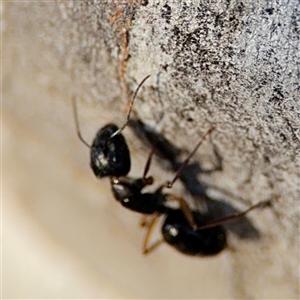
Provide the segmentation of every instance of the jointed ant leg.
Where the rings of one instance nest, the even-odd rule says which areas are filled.
[[[186,219],[192,228],[195,230],[197,229],[197,224],[195,223],[192,211],[187,203],[184,198],[180,197],[177,197],[171,194],[168,194],[166,195],[168,200],[174,200],[178,202],[179,202],[180,207]]]
[[[248,208],[247,210],[240,212],[235,213],[226,217],[217,219],[207,223],[207,224],[203,226],[197,227],[197,230],[199,230],[213,227],[224,223],[230,221],[232,221],[241,217],[245,215],[252,210],[258,208],[263,208],[270,205],[271,202],[269,200],[267,201],[262,201]]]
[[[147,174],[150,168],[150,167],[152,160],[153,155],[155,151],[155,150],[153,147],[149,155],[144,169],[143,178],[146,182],[148,178],[147,179]]]
[[[149,220],[150,216],[148,215],[143,215],[140,220],[139,226],[143,228],[144,227],[148,227],[149,225]]]
[[[175,174],[175,175],[172,181],[168,181],[162,185],[157,189],[157,192],[161,192],[164,188],[172,188],[172,187],[175,182],[180,176],[183,170],[187,165],[192,156],[193,156],[205,139],[214,129],[215,128],[210,128],[202,137],[200,141],[199,141],[194,149],[185,160],[181,165]],[[194,220],[193,215],[191,210],[184,199],[180,197],[176,197],[172,195],[166,195],[170,198],[172,198],[177,201],[178,201],[183,212],[188,222],[191,226],[193,229],[197,229],[197,226]],[[149,164],[147,163],[146,167]],[[150,159],[149,157],[148,162]]]
[[[195,153],[208,135],[214,130],[214,128],[210,128],[202,137],[200,141],[198,143],[194,149],[185,160],[181,165],[175,174],[174,179],[173,177],[172,181],[169,181],[164,184],[164,187],[168,188],[172,188],[172,187],[175,182],[180,176],[180,175],[185,167],[187,166],[191,158]]]
[[[162,239],[157,241],[151,245],[149,246],[148,247],[150,237],[153,231],[153,230],[159,219],[159,215],[158,214],[154,214],[156,215],[153,215],[151,220],[147,225],[147,231],[145,236],[144,239],[142,251],[143,254],[148,254],[158,247],[163,241]]]

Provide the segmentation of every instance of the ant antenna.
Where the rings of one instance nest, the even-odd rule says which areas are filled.
[[[131,102],[130,105],[127,115],[127,117],[126,121],[122,127],[115,132],[110,136],[110,139],[117,135],[121,133],[128,124],[129,120],[133,105],[135,99],[140,88],[144,83],[151,75],[149,75],[145,77],[138,86],[134,94]]]
[[[207,136],[208,135],[214,130],[214,128],[210,128],[203,136],[194,149],[185,160],[181,165],[177,171],[172,181],[168,181],[164,186],[164,187],[171,188],[175,182],[179,177],[183,170],[187,165],[191,158],[195,153],[203,142]]]
[[[90,146],[83,138],[80,131],[79,120],[78,120],[77,103],[76,98],[74,95],[72,98],[72,103],[74,116],[76,129],[77,134],[82,143],[86,145],[89,148],[91,148],[91,144]]]

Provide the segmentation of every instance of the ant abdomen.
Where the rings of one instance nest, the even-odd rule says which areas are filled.
[[[94,140],[91,147],[91,159],[90,164],[93,171],[96,176],[100,178],[108,176],[113,176],[118,177],[127,175],[129,173],[131,165],[130,157],[130,153],[125,139],[122,134],[112,135],[120,129],[115,124],[108,124],[102,128],[98,131]]]
[[[197,230],[193,230],[182,210],[175,209],[169,211],[165,219],[161,230],[164,240],[178,251],[186,255],[199,256],[210,256],[215,255],[222,251],[226,246],[226,236],[225,229],[221,226],[216,226],[209,228]],[[203,215],[198,212],[193,211],[194,220],[199,227],[206,224],[208,220],[207,216]]]

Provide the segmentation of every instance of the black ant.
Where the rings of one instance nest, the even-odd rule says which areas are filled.
[[[114,124],[109,124],[99,129],[91,145],[84,140],[79,129],[79,125],[76,102],[74,96],[72,99],[75,122],[77,134],[82,143],[90,149],[90,165],[96,177],[100,178],[113,176],[118,177],[128,175],[131,166],[130,153],[125,139],[121,133],[127,125],[129,120],[135,98],[140,88],[143,84],[151,75],[147,75],[138,86],[135,92],[128,111],[127,118],[123,126],[119,128]]]
[[[141,225],[149,227],[143,245],[143,253],[148,253],[158,246],[163,240],[184,254],[193,255],[213,255],[218,253],[226,247],[226,234],[224,228],[219,224],[240,217],[263,203],[258,203],[242,213],[231,215],[225,218],[210,222],[208,216],[196,211],[191,210],[184,199],[170,194],[163,193],[163,188],[171,188],[180,175],[184,168],[200,146],[207,135],[211,133],[213,129],[207,131],[187,158],[179,168],[175,174],[173,180],[162,185],[154,192],[150,193],[141,193],[144,187],[153,183],[153,177],[147,177],[154,151],[152,150],[147,161],[142,178],[133,178],[125,176],[129,173],[131,164],[130,157],[130,153],[125,139],[121,133],[128,124],[134,101],[139,90],[143,83],[151,76],[146,76],[138,86],[135,92],[128,111],[126,120],[123,126],[119,128],[114,124],[109,124],[100,129],[97,133],[91,146],[84,140],[80,132],[77,111],[76,102],[73,97],[73,109],[77,134],[82,143],[89,147],[91,151],[90,165],[95,175],[100,178],[105,177],[110,177],[112,190],[115,198],[125,207],[139,213],[154,216],[149,224],[144,223]],[[149,238],[159,215],[164,215],[165,219],[162,228],[163,239],[148,247]],[[171,199],[178,201],[180,205],[180,209],[175,209],[168,207],[166,202]]]

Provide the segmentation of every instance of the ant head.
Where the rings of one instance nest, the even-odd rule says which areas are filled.
[[[112,137],[113,133],[117,131],[118,127],[113,124],[108,124],[102,128],[98,131],[91,147],[90,165],[95,175],[99,178],[109,176],[113,176],[118,177],[127,175],[129,173],[131,164],[130,153],[125,139],[121,133]]]
[[[129,173],[131,164],[129,150],[125,139],[121,133],[128,124],[134,101],[138,91],[143,84],[150,76],[150,75],[143,79],[137,88],[131,101],[126,120],[124,124],[120,129],[115,124],[109,124],[100,129],[97,133],[91,145],[84,140],[80,131],[77,110],[76,101],[73,96],[73,110],[77,134],[82,143],[89,147],[91,152],[90,161],[91,168],[92,168],[95,175],[100,178],[103,177],[118,177],[127,175]]]

